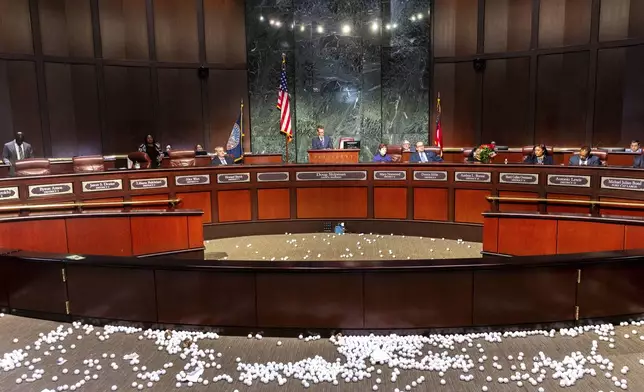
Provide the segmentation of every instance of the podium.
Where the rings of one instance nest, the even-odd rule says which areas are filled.
[[[358,149],[326,149],[324,150],[308,150],[309,159],[309,163],[317,164],[338,163],[358,163],[360,150]]]

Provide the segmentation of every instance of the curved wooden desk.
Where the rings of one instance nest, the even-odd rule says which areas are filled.
[[[599,317],[625,317],[644,312],[644,251],[632,251],[531,257],[442,260],[339,262],[276,262],[174,260],[165,258],[89,257],[83,260],[69,260],[63,255],[32,254],[24,252],[0,251],[0,307],[15,313],[67,320],[94,319],[126,320],[151,324],[185,324],[240,328],[257,332],[268,328],[327,329],[370,329],[462,327],[532,323],[566,322]]]
[[[346,221],[348,230],[354,232],[398,233],[481,241],[482,235],[483,211],[503,211],[564,212],[639,216],[644,215],[644,208],[613,205],[583,205],[565,204],[564,200],[588,200],[626,202],[639,201],[644,194],[644,171],[630,168],[588,168],[553,166],[445,164],[392,164],[241,166],[165,169],[58,175],[39,177],[0,179],[0,215],[4,205],[83,201],[126,201],[182,199],[181,208],[203,210],[204,237],[211,238],[252,234],[322,231],[325,222]],[[486,200],[487,196],[547,199],[556,203],[529,202],[509,203]]]

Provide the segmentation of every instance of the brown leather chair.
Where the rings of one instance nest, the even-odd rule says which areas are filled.
[[[48,159],[40,158],[36,158],[32,159],[27,159],[16,161],[14,165],[15,171],[15,176],[34,176],[49,175],[51,174],[50,163]]]
[[[438,147],[433,146],[431,147],[426,147],[425,150],[429,152],[432,152],[438,156],[440,156],[440,148]]]
[[[400,145],[388,145],[387,148],[387,152],[391,157],[393,163],[398,163],[402,162],[402,146]]]
[[[464,149],[463,152],[464,163],[470,163],[473,161],[470,161],[470,154],[472,153],[473,149],[471,148],[467,149]]]
[[[80,156],[72,158],[73,162],[73,169],[75,173],[92,172],[100,172],[105,171],[104,158],[100,155],[94,155],[92,156]]]
[[[526,146],[522,147],[522,162],[529,156],[532,154],[534,146]],[[554,151],[553,150],[554,148],[550,146],[546,146],[546,148],[549,154],[552,155]]]
[[[129,154],[128,155],[128,159],[134,163],[138,163],[141,169],[147,169],[151,167],[151,161],[148,155],[148,154],[138,151],[137,152],[133,152]]]
[[[191,150],[170,150],[168,153],[168,165],[173,168],[178,167],[196,167],[196,155],[195,151]]]

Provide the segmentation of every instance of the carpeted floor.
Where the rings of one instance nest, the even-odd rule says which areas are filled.
[[[175,377],[189,360],[158,350],[154,340],[149,337],[138,339],[145,334],[111,333],[109,339],[101,340],[95,333],[103,334],[103,328],[92,329],[88,332],[65,323],[60,331],[72,328],[72,332],[62,339],[50,344],[44,343],[37,352],[34,343],[41,333],[46,335],[62,324],[7,315],[0,319],[0,346],[1,364],[5,367],[10,351],[22,349],[28,353],[20,368],[0,372],[0,390],[6,392],[54,390],[58,387],[71,386],[85,378],[85,369],[89,380],[75,390],[94,391],[111,391],[113,384],[119,391],[140,389],[132,387],[132,383],[142,384],[142,390],[161,391],[191,390],[234,391],[372,391],[376,385],[379,391],[394,391],[397,387],[403,392],[408,384],[411,391],[486,391],[508,392],[513,391],[537,391],[540,386],[545,392],[564,390],[576,392],[621,391],[605,373],[617,377],[618,384],[623,378],[629,391],[644,391],[644,366],[638,362],[644,355],[644,341],[639,339],[639,334],[644,332],[644,327],[638,326],[616,327],[614,336],[607,334],[606,339],[613,338],[615,347],[610,349],[610,342],[599,340],[596,332],[587,332],[574,337],[558,334],[553,338],[541,336],[515,337],[503,337],[500,342],[492,342],[479,338],[473,339],[471,348],[466,338],[463,343],[451,342],[452,347],[436,347],[430,344],[415,345],[416,353],[398,351],[397,358],[411,364],[432,350],[438,353],[446,352],[441,358],[450,360],[469,355],[475,366],[468,372],[450,368],[441,376],[438,371],[407,370],[399,363],[400,376],[392,383],[393,369],[386,365],[375,365],[372,371],[368,359],[376,337],[348,338],[344,343],[335,345],[328,339],[309,341],[295,339],[223,337],[195,342],[201,350],[213,349],[213,359],[205,358],[209,365],[201,377],[209,380],[208,385],[199,384],[190,387],[184,382],[178,390]],[[239,356],[241,364],[262,364],[295,362],[319,356],[318,363],[334,362],[339,359],[338,366],[360,368],[355,353],[367,358],[366,367],[371,377],[355,382],[348,382],[337,376],[338,386],[328,382],[312,383],[307,389],[294,375],[284,378],[288,381],[282,387],[275,381],[264,384],[258,379],[249,387],[240,382],[236,360]],[[595,369],[596,376],[587,374],[573,386],[565,388],[559,386],[560,379],[553,379],[554,370],[544,365],[544,380],[537,386],[530,385],[528,381],[499,383],[498,378],[510,378],[515,372],[510,368],[514,363],[520,372],[536,377],[540,372],[532,373],[533,359],[541,352],[545,356],[541,363],[558,363],[565,368]],[[590,355],[593,339],[598,341],[597,355],[602,355],[612,363],[612,371],[584,361]],[[137,379],[137,374],[162,369],[168,371],[148,388],[148,380]],[[132,365],[122,358],[125,354],[139,354],[139,363]],[[213,382],[213,377],[228,374],[234,382],[221,381]],[[45,372],[40,380],[32,380],[32,373],[40,368]],[[91,367],[82,361],[90,359],[101,361]],[[309,371],[324,368],[309,361]],[[35,358],[41,358],[30,371],[28,362]],[[493,368],[494,356],[498,356],[500,370]],[[462,381],[461,376],[473,376],[472,381]],[[163,369],[167,362],[173,362],[174,367]],[[15,383],[24,373],[26,378],[19,384]],[[420,384],[412,386],[421,376],[425,378]],[[620,373],[624,365],[630,368],[625,374]],[[522,361],[528,369],[523,372],[520,367]],[[575,360],[573,354],[578,351],[582,355]],[[109,365],[113,362],[119,367],[115,370]],[[524,352],[525,358],[517,358],[520,352]],[[441,340],[440,335],[430,339]],[[73,374],[75,369],[81,372],[77,375]],[[392,337],[400,342],[402,337]],[[492,381],[486,381],[487,376],[492,377]],[[67,362],[57,364],[61,359]],[[116,358],[110,359],[112,352]],[[626,339],[625,334],[633,335]]]
[[[389,260],[412,259],[467,258],[479,257],[483,246],[479,243],[437,238],[432,238],[386,235],[352,234],[338,235],[323,233],[313,233],[309,234],[292,234],[240,237],[206,241],[206,258],[215,259],[226,253],[227,259],[234,260],[328,260],[371,260],[378,259]]]

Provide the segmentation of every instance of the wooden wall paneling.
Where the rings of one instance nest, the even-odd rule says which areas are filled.
[[[244,2],[233,0],[204,0],[205,37],[206,53],[207,61],[211,64],[217,64],[226,68],[246,68],[246,56],[245,11]]]
[[[640,108],[644,105],[644,76],[641,71],[644,67],[644,45],[628,47],[605,49],[598,51],[597,90],[595,105],[595,114],[593,144],[599,146],[615,145],[620,146],[628,146],[631,140],[642,139],[642,130],[644,126],[644,114]]]
[[[203,223],[212,223],[212,217],[211,202],[210,198],[212,193],[208,191],[206,192],[192,192],[176,193],[176,197],[182,200],[178,208],[185,209],[191,209],[202,210],[204,213],[202,217]]]
[[[103,154],[129,153],[137,150],[139,145],[142,144],[147,134],[155,135],[155,122],[153,114],[153,103],[150,72],[150,68],[110,66],[104,66],[106,111],[105,115],[106,123],[106,129],[103,135]]]
[[[0,263],[0,310],[4,313],[8,311],[9,303],[9,299],[10,283],[11,279],[9,278],[12,265],[15,265],[14,261],[10,259],[5,259],[3,263]]]
[[[93,203],[110,202],[123,202],[125,198],[121,197],[98,197],[100,198],[92,199],[83,199],[89,202]],[[102,210],[100,211],[106,210],[108,211],[113,210],[111,211],[117,210],[121,210],[124,208],[121,206],[113,206],[115,207],[111,207],[91,208],[85,208],[85,211],[89,210],[90,211],[97,211]]]
[[[43,54],[46,55],[66,57],[94,57],[92,25],[90,3],[86,0],[40,0],[38,4]]]
[[[365,328],[381,328],[388,326],[397,328],[452,327],[471,324],[472,304],[472,274],[468,272],[434,272],[412,273],[397,272],[379,273],[365,273],[364,280],[364,317]]]
[[[199,248],[204,247],[203,222],[201,216],[187,216],[188,234],[188,248]]]
[[[39,105],[35,63],[31,61],[8,61],[0,60],[0,136],[5,143],[14,139],[14,133],[19,131],[24,133],[26,141],[32,145],[35,156],[43,156],[43,134],[41,130],[41,121]]]
[[[157,138],[164,147],[169,144],[175,149],[193,149],[195,144],[203,142],[203,133],[202,110],[200,81],[195,69],[167,69],[159,68],[158,73],[158,91],[159,95],[158,134]]]
[[[633,38],[640,38],[644,37],[644,2],[636,0],[625,1],[623,0],[602,0],[601,4],[599,28],[599,41],[612,41]]]
[[[203,271],[169,271],[157,270],[155,274],[159,322],[164,323],[192,325],[233,326],[239,327],[244,326],[251,327],[256,325],[255,275],[248,273],[207,273]],[[230,301],[230,297],[234,297],[235,301]]]
[[[363,328],[363,282],[362,275],[357,273],[263,273],[256,276],[257,297],[257,324],[263,326],[270,327],[337,328]],[[311,291],[312,286],[317,289]]]
[[[136,195],[131,197],[131,201],[144,201],[165,200],[169,200],[169,194],[152,194]],[[151,205],[133,206],[131,210],[167,210],[168,205]]]
[[[290,194],[289,189],[286,188],[282,189],[257,189],[258,219],[290,219]]]
[[[490,210],[490,204],[486,198],[491,195],[489,190],[463,189],[455,189],[455,222],[477,223],[482,224],[483,222],[483,218],[482,213],[486,211]]]
[[[624,249],[642,249],[644,246],[644,226],[625,225]]]
[[[473,295],[473,324],[478,325],[512,325],[538,322],[571,321],[575,318],[575,303],[577,280],[577,270],[572,268],[523,268],[519,269],[480,271],[474,272]]]
[[[189,248],[189,234],[187,216],[163,216],[159,217],[151,216],[134,216],[130,218],[132,238],[132,250],[134,255],[141,255],[181,250]]]
[[[548,255],[557,253],[557,220],[533,219],[516,219],[499,219],[498,228],[498,253],[509,254],[514,256],[535,255]]]
[[[49,220],[39,220],[15,222],[6,222],[0,224],[0,248],[27,250],[27,251],[64,254],[68,253],[65,223],[64,219],[53,219]]]
[[[155,38],[157,59],[160,61],[171,62],[193,62],[195,63],[199,61],[199,55],[197,31],[197,1],[191,0],[154,0],[154,9]]]
[[[507,212],[510,211],[539,211],[539,204],[531,202],[523,203],[513,202],[505,203],[499,203],[499,211]],[[511,191],[499,191],[499,197],[508,197],[531,198],[538,198],[539,194],[535,192]]]
[[[154,270],[149,270],[129,268],[113,268],[82,265],[68,265],[66,269],[68,294],[70,305],[70,312],[73,316],[103,318],[149,322],[157,322],[157,317],[154,278]]]
[[[374,218],[379,219],[405,219],[407,215],[407,188],[380,187],[373,187]]]
[[[644,312],[644,287],[641,283],[644,278],[644,271],[636,264],[612,264],[589,266],[582,269],[581,280],[578,291],[578,298],[579,314],[581,319],[587,318],[608,317],[617,315],[638,314]]]
[[[106,217],[104,218],[74,218],[66,219],[66,228],[68,248],[69,253],[77,254],[98,255],[123,256],[132,256],[132,245],[130,219],[126,217]]]
[[[486,53],[505,52],[528,50],[530,47],[531,36],[532,0],[485,0],[484,47]]]
[[[12,270],[11,277],[9,284],[9,304],[10,308],[61,314],[65,314],[65,303],[67,296],[65,284],[61,278],[62,265],[59,263],[50,263],[28,262],[21,260],[11,260],[11,266]]]
[[[601,214],[621,216],[627,216],[644,217],[644,209],[622,207],[600,206],[600,212]],[[640,202],[641,204],[642,199],[626,199],[610,197],[600,197],[600,201],[626,203]]]
[[[221,190],[217,192],[219,222],[242,221],[246,221],[251,220],[251,198],[249,190]]]
[[[587,0],[540,0],[539,31],[539,47],[543,48],[550,47],[556,47],[587,44],[590,39],[591,13],[591,1]]]
[[[562,204],[558,205],[554,204],[548,204],[546,208],[548,213],[579,213],[586,214],[590,213],[590,205],[582,206],[583,205]],[[590,196],[581,195],[567,194],[548,193],[546,197],[549,199],[557,199],[580,200],[590,200]]]
[[[436,0],[433,7],[434,17],[434,55],[437,57],[450,57],[462,55],[467,55],[476,53],[477,45],[477,30],[478,0]]]
[[[530,145],[534,139],[529,127],[529,116],[530,60],[527,56],[522,58],[488,60],[484,74],[483,93],[482,140],[487,141],[493,140],[501,145],[514,146]]]
[[[477,77],[470,61],[460,63],[437,63],[434,68],[434,91],[441,93],[442,113],[441,120],[443,129],[452,130],[444,133],[444,146],[449,147],[474,146],[478,140],[476,129],[476,110],[477,100],[476,89]],[[433,130],[435,125],[431,125]]]
[[[624,245],[624,225],[587,222],[580,222],[560,220],[558,223],[557,244],[557,254],[609,251],[622,250]]]
[[[303,219],[310,218],[367,218],[367,187],[349,187],[337,188],[329,187],[327,188],[297,188],[297,218]]]
[[[586,142],[586,133],[585,129],[589,62],[589,52],[581,52],[540,56],[538,62],[538,77],[535,139],[537,143],[542,143],[555,146],[577,146]]]
[[[74,65],[59,63],[45,63],[48,110],[49,114],[51,138],[51,147],[52,155],[56,157],[70,157],[80,155],[102,154],[98,98],[95,67],[88,65]]]
[[[243,145],[246,152],[251,151],[250,116],[250,108],[248,95],[247,72],[244,70],[211,70],[208,82],[208,100],[210,119],[211,124],[208,137],[210,141],[209,149],[212,150],[217,146],[226,146],[229,137],[233,126],[239,115],[241,101],[245,101],[244,110],[244,122],[243,127],[245,135]]]
[[[146,15],[146,0],[98,0],[99,10],[102,54],[104,59],[135,60],[145,60],[149,58],[148,37]]]
[[[447,221],[449,208],[448,203],[449,196],[448,189],[440,188],[414,188],[413,193],[413,218],[417,220]]]
[[[4,0],[0,0],[0,53],[33,54],[33,47],[29,1]]]
[[[483,229],[483,240],[482,244],[483,248],[483,251],[497,253],[498,251],[498,236],[499,222],[499,218],[484,218]]]

